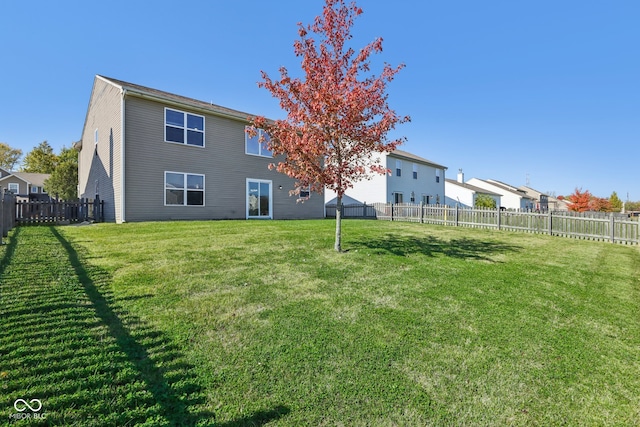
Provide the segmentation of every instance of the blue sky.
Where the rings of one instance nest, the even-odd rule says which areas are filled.
[[[640,201],[640,1],[539,0],[535,1],[474,1],[359,0],[364,12],[353,27],[353,46],[357,48],[379,36],[384,38],[383,53],[375,57],[374,66],[382,61],[407,64],[388,88],[390,106],[402,115],[410,115],[413,122],[400,126],[392,137],[404,135],[409,139],[404,149],[448,167],[447,177],[454,178],[461,167],[466,177],[491,178],[517,185],[529,184],[539,190],[566,195],[578,187],[607,198],[615,190],[621,198]],[[57,151],[80,138],[94,75],[99,74],[274,118],[284,117],[275,99],[256,85],[262,69],[275,78],[282,64],[295,76],[300,65],[292,50],[298,22],[309,23],[322,11],[323,0],[241,1],[122,1],[96,2],[60,1],[3,2],[0,17],[0,141],[27,152],[46,139]]]

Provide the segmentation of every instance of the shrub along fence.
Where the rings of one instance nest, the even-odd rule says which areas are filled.
[[[624,244],[640,244],[640,222],[629,218],[625,214],[581,213],[555,211],[539,212],[530,212],[493,209],[480,209],[453,207],[438,205],[394,204],[375,203],[371,205],[343,205],[343,218],[375,218],[380,220],[405,221],[463,227],[484,228],[545,234],[584,239],[607,241]],[[335,206],[326,206],[327,217],[335,217]],[[359,212],[367,214],[358,215]]]

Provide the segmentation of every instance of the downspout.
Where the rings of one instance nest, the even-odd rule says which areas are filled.
[[[126,222],[125,215],[125,170],[126,172],[125,162],[125,98],[127,94],[127,89],[123,87],[122,91],[121,106],[121,151],[120,156],[121,164],[120,173],[121,177],[120,202],[120,208],[121,210],[120,215],[122,223]]]

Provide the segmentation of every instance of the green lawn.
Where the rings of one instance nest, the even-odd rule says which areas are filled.
[[[343,254],[332,252],[334,221],[242,221],[149,223],[54,227],[22,227],[13,231],[0,253],[0,424],[31,425],[208,425],[227,426],[374,425],[378,426],[433,425],[640,425],[640,252],[639,248],[545,236],[403,223],[346,220],[343,224]],[[40,398],[45,419],[15,420],[15,400]]]

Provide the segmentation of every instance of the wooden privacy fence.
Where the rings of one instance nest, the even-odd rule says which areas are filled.
[[[343,210],[343,218],[376,218],[381,220],[404,221],[462,227],[484,228],[545,234],[584,239],[607,241],[624,244],[640,244],[640,222],[622,214],[608,213],[581,213],[552,211],[542,212],[505,211],[498,209],[479,209],[443,206],[437,205],[394,204],[376,203],[372,205],[344,205]],[[335,206],[332,211],[327,205],[327,217],[335,217]],[[359,211],[367,214],[357,215]]]
[[[87,221],[100,222],[104,221],[104,202],[97,197],[95,200],[87,199],[82,199],[74,202],[42,201],[17,201],[15,204],[15,222],[19,225],[48,224],[73,223]]]
[[[7,237],[10,230],[14,227],[15,221],[15,208],[16,198],[14,194],[7,191],[3,193],[0,189],[0,237]]]

